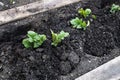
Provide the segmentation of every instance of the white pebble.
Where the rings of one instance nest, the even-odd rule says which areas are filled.
[[[4,6],[4,3],[0,2],[0,6]]]
[[[13,5],[14,4],[17,2],[13,1]]]

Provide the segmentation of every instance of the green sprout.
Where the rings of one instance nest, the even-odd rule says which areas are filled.
[[[119,11],[120,11],[120,6],[115,4],[113,4],[110,11],[111,13],[115,13]]]
[[[92,17],[93,19],[97,19],[96,15],[92,15]]]
[[[79,14],[85,18],[89,16],[92,12],[91,9],[85,9],[85,10],[82,8],[81,7],[78,11]]]
[[[90,21],[87,22],[87,23],[81,19],[80,20],[77,16],[76,18],[71,20],[70,22],[73,26],[72,27],[74,28],[86,30],[87,26],[91,25],[90,24]]]
[[[56,47],[63,39],[64,41],[64,38],[69,36],[69,33],[67,32],[61,31],[59,34],[55,33],[51,30],[52,38],[52,44],[50,44]]]
[[[14,1],[15,0],[10,0],[10,3],[13,3]]]
[[[47,35],[41,35],[33,31],[28,31],[27,36],[28,38],[23,39],[22,44],[23,44],[25,48],[37,48],[42,45],[45,40],[47,39],[46,36]]]

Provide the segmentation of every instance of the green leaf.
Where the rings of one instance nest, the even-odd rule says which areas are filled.
[[[43,41],[45,41],[47,39],[45,35],[39,35],[39,39],[40,38],[38,42],[40,43],[40,47],[43,43]]]
[[[34,47],[32,48],[38,48],[40,45],[40,43],[36,42],[34,42]]]
[[[113,13],[120,11],[120,6],[115,4],[114,3],[111,7],[111,8],[110,12]]]
[[[52,40],[53,42],[58,38],[56,36],[58,35],[56,34],[51,30],[52,36]]]
[[[82,23],[82,19],[79,19],[77,16],[76,18],[71,20],[70,22],[73,26],[73,28],[80,27],[81,28],[80,24]]]
[[[31,47],[31,43],[30,43],[28,38],[27,38],[23,40],[22,43],[23,44],[25,48],[30,48]]]
[[[80,21],[78,17],[76,17],[76,18],[71,20],[70,23],[75,26],[77,26],[80,22]]]
[[[62,40],[66,37],[69,36],[69,33],[62,31],[61,31],[59,35],[58,33],[58,39]]]
[[[92,15],[92,17],[93,19],[97,19],[96,15]]]
[[[28,35],[27,33],[28,38],[24,39],[23,40],[23,45],[27,48],[31,48],[29,47],[36,48],[37,48],[42,45],[45,40],[47,39],[46,36],[47,35],[42,35],[35,33],[37,32],[32,31],[28,31]]]
[[[64,41],[64,38],[69,36],[69,33],[62,31],[58,34],[54,33],[51,29],[52,37],[52,44],[50,45],[57,46],[63,39]]]
[[[78,10],[78,14],[79,12],[82,16],[84,14],[84,10],[85,9],[81,8]]]
[[[81,19],[80,20],[77,16],[76,18],[71,20],[70,23],[71,23],[73,28],[82,29],[83,27],[84,31],[87,27],[88,26],[90,25],[87,25],[87,23]]]
[[[91,12],[91,9],[86,9],[85,12],[87,15],[91,14],[92,10]]]
[[[84,30],[86,30],[86,27],[87,25],[85,21],[83,21],[82,25]]]
[[[46,36],[47,35],[39,35],[39,36],[41,40],[41,41],[45,41],[47,39]]]
[[[30,37],[28,38],[29,42],[32,42],[30,43],[34,42],[34,39]]]
[[[37,35],[34,37],[34,41],[36,41],[40,40],[41,37],[38,35]]]
[[[79,14],[85,18],[89,16],[92,12],[91,9],[88,8],[84,10],[83,8],[80,8],[78,11]]]
[[[90,21],[88,19],[87,24],[87,26],[90,26]]]
[[[10,0],[10,3],[13,3],[14,1],[15,0]]]
[[[83,26],[79,25],[75,28],[80,29],[82,29],[82,27]]]
[[[39,35],[33,31],[28,31],[28,32],[27,36],[33,38],[37,35]]]

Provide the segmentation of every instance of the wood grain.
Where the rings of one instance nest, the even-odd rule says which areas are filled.
[[[10,9],[3,11],[0,12],[0,25],[13,21],[28,17],[29,16],[34,15],[45,11],[49,11],[48,10],[60,7],[70,4],[80,1],[81,0],[41,0],[43,1],[39,1],[25,5],[18,7]]]
[[[74,80],[120,80],[120,56],[119,56],[114,59],[110,61],[95,69],[87,73],[82,76],[81,76],[78,78]]]

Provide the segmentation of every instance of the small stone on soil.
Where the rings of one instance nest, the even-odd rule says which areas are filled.
[[[31,56],[28,58],[32,61],[34,61],[35,60],[33,56]]]
[[[4,6],[4,3],[0,2],[0,6]]]
[[[66,60],[68,58],[69,54],[70,53],[63,53],[60,58],[62,60]]]
[[[63,62],[63,60],[60,64],[60,68],[61,74],[66,74],[70,72],[71,71],[71,67],[70,62],[66,61],[68,62]]]
[[[41,48],[37,48],[39,49],[36,49],[36,51],[41,52],[45,50]]]
[[[79,63],[79,57],[73,50],[69,55],[68,60],[69,60],[73,63],[75,64]]]

